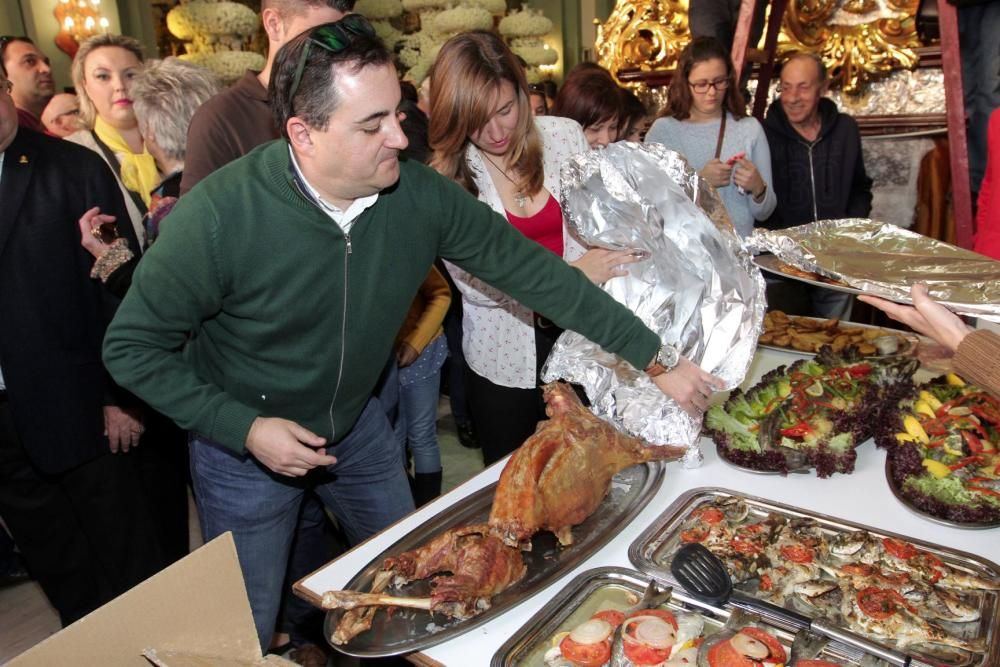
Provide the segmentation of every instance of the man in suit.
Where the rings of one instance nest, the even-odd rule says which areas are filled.
[[[81,246],[77,218],[94,204],[126,221],[119,233],[133,235],[115,178],[96,152],[19,127],[7,72],[0,64],[0,206],[4,212],[0,217],[0,513],[33,572],[65,626],[159,570],[162,558],[130,460],[120,452],[136,442],[143,427],[127,411],[113,404],[116,391],[99,359],[103,334],[113,306],[99,284],[88,277],[93,260]]]

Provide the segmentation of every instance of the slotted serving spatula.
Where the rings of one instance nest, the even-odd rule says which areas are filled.
[[[825,619],[812,619],[805,615],[756,598],[734,589],[732,580],[723,562],[700,543],[684,544],[674,555],[670,568],[674,577],[689,594],[705,602],[718,606],[730,602],[735,606],[779,620],[798,628],[807,628],[814,632],[871,654],[900,667],[910,667],[911,657],[899,651],[890,648],[857,634],[835,626]]]

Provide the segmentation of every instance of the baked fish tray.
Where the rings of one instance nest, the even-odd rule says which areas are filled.
[[[669,585],[678,585],[669,569],[674,554],[684,543],[701,543],[724,561],[738,590],[815,618],[824,617],[837,625],[911,655],[915,664],[956,667],[995,667],[1000,664],[1000,567],[986,559],[953,549],[721,488],[696,488],[683,494],[629,546],[629,559],[636,568]]]
[[[357,657],[384,657],[414,652],[452,639],[487,622],[534,595],[580,564],[608,542],[645,506],[660,487],[664,474],[664,464],[657,462],[632,466],[613,476],[608,495],[592,515],[572,529],[574,542],[562,548],[550,532],[542,532],[533,537],[531,550],[522,553],[528,573],[518,582],[495,596],[489,609],[467,619],[455,619],[421,610],[396,608],[390,616],[382,609],[375,616],[371,629],[358,635],[344,645],[331,645],[340,652]],[[455,527],[485,522],[491,510],[496,483],[470,495],[453,505],[443,509],[377,556],[346,584],[345,590],[370,591],[373,578],[386,559],[421,546],[437,535]],[[430,593],[429,580],[421,580],[385,591],[394,595],[426,598]],[[324,628],[328,642],[344,611],[335,610],[327,613]]]
[[[567,634],[598,613],[605,613],[609,610],[622,611],[636,603],[654,578],[648,574],[621,567],[602,567],[583,572],[571,581],[499,648],[492,658],[491,667],[552,667],[574,665],[562,655],[562,640]],[[720,664],[706,659],[705,651],[695,659],[700,644],[718,641],[733,612],[729,609],[703,603],[685,594],[681,588],[674,587],[667,601],[652,608],[670,612],[678,623],[678,631],[674,638],[677,642],[664,665],[687,665]],[[746,615],[748,624],[766,632],[778,640],[787,657],[781,664],[794,665],[798,659],[826,660],[833,664],[848,667],[881,667],[888,664],[848,647],[828,642],[814,635],[800,645],[795,634],[760,617]],[[626,657],[618,656],[618,663],[624,667],[635,664]],[[811,644],[812,648],[800,653],[801,646]],[[735,623],[736,627],[745,627],[743,621]]]

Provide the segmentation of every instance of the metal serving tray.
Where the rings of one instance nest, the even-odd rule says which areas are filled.
[[[789,518],[806,517],[816,520],[830,535],[864,529],[876,537],[889,537],[909,542],[933,554],[955,569],[992,579],[1000,579],[1000,566],[981,557],[909,537],[756,497],[725,489],[704,487],[690,490],[677,498],[663,514],[629,546],[629,560],[639,569],[671,585],[679,586],[670,573],[670,562],[680,543],[678,531],[692,511],[699,506],[720,499],[737,498],[747,503],[750,513],[747,517],[763,517],[773,512]],[[961,624],[966,632],[959,632],[958,623],[950,627],[966,639],[982,639],[987,649],[986,653],[978,654],[956,650],[947,650],[939,654],[921,650],[915,645],[907,648],[906,652],[918,658],[912,664],[929,665],[947,665],[951,667],[997,667],[1000,663],[1000,591],[982,591],[980,602],[981,618],[978,623]],[[807,614],[808,610],[790,603],[785,606]],[[768,619],[781,627],[780,621]],[[744,592],[754,593],[752,589]]]
[[[574,543],[561,549],[553,534],[544,531],[533,538],[531,551],[522,553],[528,571],[521,581],[494,597],[491,608],[469,619],[458,620],[420,610],[396,609],[390,617],[382,609],[377,613],[371,629],[359,635],[345,645],[332,647],[341,652],[358,657],[381,657],[414,652],[449,640],[487,622],[537,593],[600,549],[645,506],[661,485],[664,473],[664,463],[653,462],[630,467],[614,476],[609,493],[593,515],[573,529]],[[493,484],[444,509],[377,556],[347,584],[346,589],[368,591],[373,578],[385,559],[415,548],[448,529],[487,521],[497,484]],[[399,589],[387,589],[394,595],[425,597],[430,593],[429,583],[425,580],[411,583]],[[325,620],[325,635],[329,640],[344,611],[329,611]]]
[[[620,567],[603,567],[582,572],[520,628],[493,656],[490,667],[544,667],[543,654],[552,646],[551,639],[557,633],[571,630],[596,612],[603,601],[610,600],[624,608],[630,606],[629,595],[641,597],[651,578],[648,574]],[[721,629],[729,617],[729,610],[705,604],[688,596],[679,588],[675,588],[671,600],[661,607],[675,611],[698,612],[705,620],[705,631],[707,636]],[[864,655],[835,644],[828,644],[817,658],[837,661],[857,666]],[[764,622],[787,650],[792,646],[793,634],[776,625]]]

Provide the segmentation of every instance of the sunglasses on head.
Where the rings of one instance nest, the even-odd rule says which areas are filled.
[[[371,23],[361,14],[348,14],[339,21],[318,26],[309,31],[295,71],[288,99],[289,103],[293,101],[301,83],[301,79],[311,51],[311,47],[315,45],[331,53],[338,53],[344,50],[359,36],[372,38],[377,36]]]

